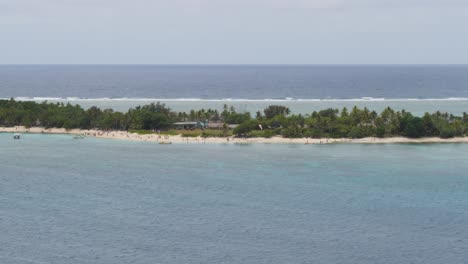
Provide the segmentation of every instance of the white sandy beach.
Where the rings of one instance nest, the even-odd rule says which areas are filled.
[[[49,128],[35,127],[27,128],[20,125],[15,127],[0,127],[0,133],[34,133],[57,134],[84,135],[88,137],[92,137],[110,139],[138,141],[151,142],[163,144],[168,143],[183,143],[192,144],[213,143],[246,144],[250,143],[273,144],[322,144],[345,143],[376,144],[399,143],[468,143],[468,137],[460,137],[445,139],[435,137],[421,138],[415,139],[402,137],[380,138],[368,137],[370,138],[353,139],[341,138],[337,139],[325,138],[320,139],[304,138],[291,139],[279,137],[265,138],[240,138],[230,137],[226,138],[212,137],[205,138],[201,137],[183,137],[179,135],[175,136],[152,134],[142,135],[125,131],[109,131],[72,129],[68,130],[61,128]]]

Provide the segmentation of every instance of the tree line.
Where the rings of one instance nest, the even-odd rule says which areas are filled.
[[[232,107],[225,105],[222,111],[211,109],[192,110],[188,112],[175,112],[165,105],[158,102],[129,109],[127,112],[120,112],[109,109],[102,109],[95,107],[84,109],[78,105],[60,103],[16,101],[11,100],[0,100],[0,126],[40,126],[48,128],[118,130],[166,130],[172,128],[174,122],[181,121],[199,121],[222,122],[228,124],[239,124],[232,132],[238,136],[251,137],[264,137],[281,136],[291,138],[307,137],[314,138],[350,138],[403,136],[412,138],[425,137],[438,137],[447,138],[466,135],[468,128],[468,114],[464,113],[460,116],[442,112],[425,113],[421,118],[403,110],[396,111],[388,107],[380,113],[365,108],[361,109],[357,107],[350,109],[344,108],[340,110],[330,108],[304,115],[291,113],[289,108],[277,105],[268,106],[263,112],[259,111],[253,116],[249,113],[239,113]]]
[[[340,110],[329,108],[306,115],[290,115],[288,108],[281,106],[271,106],[265,109],[263,116],[259,111],[255,119],[243,123],[236,128],[234,132],[237,134],[256,135],[266,137],[277,135],[292,138],[306,137],[315,138],[353,138],[376,137],[390,137],[401,136],[413,138],[426,137],[434,137],[449,138],[457,136],[465,136],[468,131],[468,114],[463,112],[462,116],[457,116],[447,113],[442,113],[438,111],[432,114],[426,113],[421,117],[415,116],[404,110],[396,111],[388,107],[379,114],[375,111],[371,111],[367,108],[361,109],[354,107],[349,111],[346,107]]]

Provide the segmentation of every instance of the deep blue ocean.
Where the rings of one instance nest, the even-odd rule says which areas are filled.
[[[156,102],[163,102],[175,111],[189,111],[193,109],[209,108],[222,110],[224,103],[233,106],[240,112],[252,112],[263,111],[268,105],[277,104],[289,107],[293,113],[307,114],[330,107],[337,108],[358,106],[380,111],[389,106],[397,110],[407,110],[417,115],[438,111],[460,114],[468,111],[468,66],[386,66],[382,65],[366,66],[266,66],[207,66],[91,65],[27,65],[7,66],[0,66],[0,98],[9,98],[14,97],[19,100],[26,100],[73,103],[87,108],[95,106],[126,112],[129,108]]]
[[[33,66],[29,65],[9,66],[0,66],[0,97],[45,97],[112,98],[136,98],[185,99],[189,98],[208,99],[322,99],[357,99],[365,97],[393,99],[422,98],[449,98],[458,97],[468,98],[468,66],[386,66],[382,65],[360,66],[246,66],[174,66],[102,65],[98,66],[86,65],[39,65]]]
[[[0,134],[0,263],[16,264],[37,263],[85,264],[156,263],[244,263],[305,263],[414,264],[466,263],[468,256],[468,165],[466,157],[468,144],[311,145],[260,145],[186,144],[164,145],[97,139],[74,140],[72,136],[24,135],[22,140],[13,141],[11,134]]]

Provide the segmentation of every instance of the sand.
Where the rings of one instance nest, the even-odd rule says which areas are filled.
[[[226,138],[217,138],[189,137],[160,135],[156,134],[143,135],[121,131],[82,130],[78,129],[49,128],[35,127],[27,128],[20,125],[15,127],[0,127],[0,133],[35,133],[58,134],[83,135],[90,137],[112,139],[151,142],[162,144],[176,143],[195,144],[213,143],[236,144],[248,144],[252,143],[271,144],[323,144],[346,143],[373,144],[404,143],[468,143],[468,137],[460,137],[445,139],[435,137],[421,138],[415,139],[402,137],[380,138],[368,137],[370,138],[352,139],[343,138],[335,139],[326,139],[328,138],[317,139],[305,138],[291,139],[279,137],[265,138],[236,138],[232,137]]]

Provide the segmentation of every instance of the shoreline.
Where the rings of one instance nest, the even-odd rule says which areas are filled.
[[[383,138],[378,138],[372,137],[356,139],[344,138],[285,138],[281,137],[263,138],[246,138],[224,137],[183,137],[179,135],[167,135],[149,134],[143,135],[135,133],[130,133],[126,131],[110,131],[73,129],[67,130],[63,128],[50,128],[34,127],[28,128],[21,126],[13,127],[0,127],[0,133],[22,133],[45,134],[55,134],[82,135],[89,137],[108,139],[136,141],[151,142],[162,144],[180,143],[195,144],[214,143],[221,144],[340,144],[380,144],[403,143],[424,143],[428,144],[435,143],[468,143],[468,137],[458,137],[445,139],[436,137],[416,138],[397,137]]]

